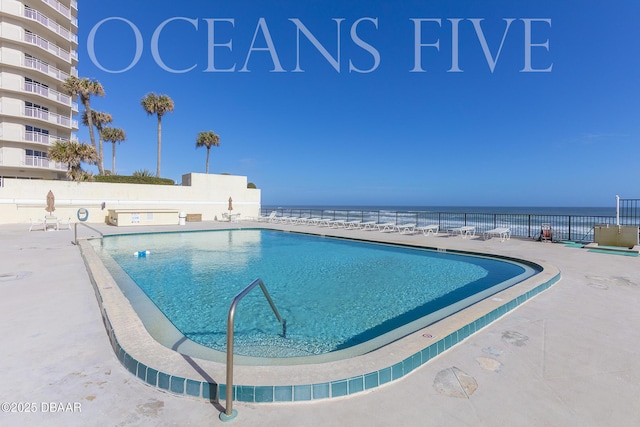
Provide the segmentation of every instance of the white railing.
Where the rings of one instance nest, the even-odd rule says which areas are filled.
[[[24,62],[25,67],[34,69],[40,71],[61,81],[65,81],[70,75],[43,61],[39,59],[31,57],[25,57]],[[77,69],[73,68],[71,74],[77,77]]]
[[[61,36],[66,39],[77,43],[77,35],[73,34],[68,30],[60,25],[55,21],[38,11],[29,7],[25,7],[24,12],[24,16],[29,19],[31,19],[38,22],[44,26],[52,30]]]
[[[24,165],[28,166],[60,170],[67,170],[67,166],[59,162],[52,161],[45,157],[36,156],[30,155],[25,155]]]
[[[24,165],[28,166],[32,166],[44,168],[49,168],[49,166],[50,162],[48,158],[44,157],[30,155],[26,155],[25,158]]]
[[[37,82],[25,82],[24,90],[28,92],[37,94],[48,98],[64,104],[68,106],[72,107],[71,97],[70,96],[50,88],[44,85]],[[77,111],[77,104],[76,109]]]
[[[49,111],[34,107],[26,106],[25,109],[25,114],[27,117],[31,117],[38,118],[44,120],[49,121]]]
[[[49,97],[49,88],[46,86],[36,82],[25,82],[24,86],[24,90],[28,92],[33,93],[44,96],[45,97]]]
[[[50,135],[48,134],[44,134],[39,132],[31,131],[25,131],[25,135],[24,140],[30,142],[35,142],[45,144],[50,144]]]
[[[67,138],[61,137],[55,135],[45,134],[39,132],[31,131],[25,131],[24,141],[29,142],[33,142],[45,144],[50,145],[57,141],[65,142],[74,141],[78,141],[77,135],[72,135],[71,138]]]
[[[45,39],[38,35],[29,32],[25,32],[25,42],[32,44],[50,52],[66,61],[70,61],[71,55],[69,52],[61,48],[55,44]],[[73,58],[77,57],[77,52],[76,54],[74,50],[75,57]]]
[[[24,66],[30,68],[40,71],[44,73],[49,74],[50,72],[50,68],[56,68],[51,66],[47,63],[38,59],[31,57],[25,57],[24,62]],[[57,74],[55,73],[52,75],[57,76]]]
[[[71,13],[70,9],[63,5],[59,2],[55,0],[43,0],[43,2],[47,4],[62,14],[66,17],[71,18]]]
[[[64,126],[70,128],[78,128],[78,121],[72,119],[68,116],[62,115],[38,108],[34,107],[25,106],[25,116],[32,117],[44,120],[48,122],[53,123]]]

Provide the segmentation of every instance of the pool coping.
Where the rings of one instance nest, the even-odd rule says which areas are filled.
[[[234,365],[233,400],[256,403],[281,402],[298,402],[343,397],[369,390],[399,379],[446,351],[551,286],[560,279],[560,271],[555,267],[539,260],[525,260],[482,252],[445,249],[455,253],[491,256],[534,264],[542,268],[538,274],[458,312],[372,352],[349,359],[308,365],[280,365],[268,366]],[[181,354],[158,343],[147,331],[129,302],[111,276],[88,241],[79,239],[78,244],[94,288],[106,331],[115,354],[125,368],[142,381],[165,392],[211,401],[224,400],[226,392],[226,365]],[[354,240],[396,244],[392,242],[354,238]],[[426,248],[431,246],[399,243],[403,245]],[[233,228],[263,228],[234,226]]]

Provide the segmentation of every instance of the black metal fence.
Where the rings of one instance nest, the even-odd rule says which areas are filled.
[[[442,231],[452,228],[464,226],[475,226],[477,235],[496,227],[510,227],[512,236],[537,239],[540,235],[542,224],[549,224],[553,231],[553,240],[559,241],[592,242],[594,238],[594,226],[599,225],[616,225],[618,219],[614,216],[543,215],[539,214],[475,213],[420,211],[360,210],[354,210],[298,208],[264,208],[261,215],[266,215],[275,210],[280,217],[325,218],[339,220],[384,223],[389,222],[396,224],[415,224],[420,227],[436,223]],[[640,225],[640,199],[621,199],[620,225]]]
[[[640,199],[618,199],[618,209],[620,221],[620,225],[638,225],[640,216]]]

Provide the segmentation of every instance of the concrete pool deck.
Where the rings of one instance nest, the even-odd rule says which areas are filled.
[[[233,402],[239,414],[229,425],[352,425],[385,426],[392,424],[409,426],[448,425],[501,426],[640,425],[640,407],[636,404],[640,389],[640,309],[640,262],[638,258],[588,252],[584,249],[517,239],[506,241],[418,235],[268,224],[269,227],[408,243],[419,242],[428,246],[505,255],[558,266],[563,276],[558,283],[401,379],[349,397],[309,402],[256,404]],[[0,227],[0,316],[3,341],[1,361],[3,380],[0,387],[3,402],[35,403],[36,413],[0,413],[0,425],[169,425],[224,424],[217,417],[223,406],[165,393],[147,385],[122,367],[108,341],[90,280],[77,246],[72,245],[73,231],[28,232],[28,225],[4,225]],[[230,224],[206,222],[173,227],[143,227],[140,231],[159,231],[222,228]],[[106,234],[134,231],[99,225],[95,228]],[[261,223],[241,222],[232,226],[265,226]],[[81,237],[90,233],[81,227]]]

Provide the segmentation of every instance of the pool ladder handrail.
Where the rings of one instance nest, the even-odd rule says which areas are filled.
[[[236,296],[231,303],[228,314],[227,331],[227,348],[226,363],[227,367],[226,374],[226,408],[224,412],[220,413],[219,420],[226,421],[230,421],[236,417],[237,411],[233,410],[233,353],[234,331],[234,320],[236,308],[239,302],[252,290],[259,285],[261,289],[276,317],[279,322],[284,325],[283,320],[279,313],[262,280],[259,278],[256,279]]]
[[[88,228],[89,229],[98,233],[99,234],[101,239],[104,237],[103,233],[98,230],[95,228],[90,226],[83,222],[75,222],[74,225],[74,239],[71,243],[75,245],[79,244],[78,243],[78,224]]]

